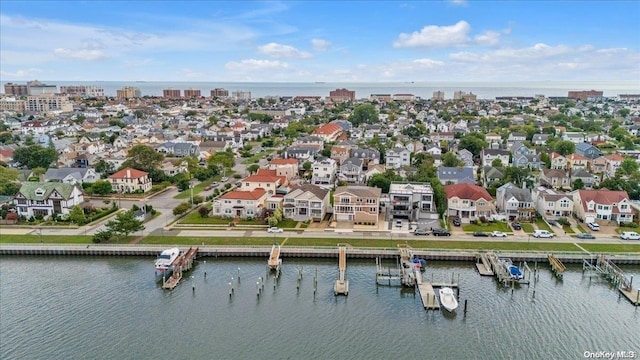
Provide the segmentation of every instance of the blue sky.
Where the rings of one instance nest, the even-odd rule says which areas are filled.
[[[640,80],[640,1],[464,1],[317,1],[294,2],[126,1],[21,1],[3,0],[0,9],[0,81],[38,79],[92,81],[295,81],[299,82],[414,81],[522,81],[574,80],[595,81]]]

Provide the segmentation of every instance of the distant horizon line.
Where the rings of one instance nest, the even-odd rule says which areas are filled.
[[[245,80],[241,81],[229,80],[73,80],[51,79],[33,79],[29,80],[25,79],[12,79],[10,80],[2,80],[2,83],[18,82],[39,81],[43,82],[48,81],[79,82],[133,82],[137,83],[168,82],[193,83],[213,83],[217,82],[222,83],[278,83],[283,84],[287,83],[302,84],[338,84],[342,83],[349,84],[369,84],[373,83],[384,84],[417,84],[440,83],[503,83],[507,84],[528,83],[611,83],[615,82],[620,83],[637,83],[637,80],[516,80],[512,81],[496,80],[440,80],[418,81],[403,81],[399,80],[393,81],[380,81],[376,80],[368,81],[249,81]]]

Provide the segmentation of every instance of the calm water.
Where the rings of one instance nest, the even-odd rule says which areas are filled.
[[[612,97],[621,94],[640,93],[640,86],[637,81],[592,81],[588,82],[574,81],[555,82],[551,81],[529,82],[421,82],[409,83],[393,82],[325,83],[285,82],[280,83],[266,82],[243,83],[239,82],[158,82],[88,81],[64,81],[48,80],[43,82],[48,84],[63,85],[93,85],[100,86],[104,89],[107,96],[115,96],[117,90],[125,86],[135,86],[141,90],[142,95],[157,96],[162,96],[163,89],[200,89],[203,96],[209,96],[212,89],[217,88],[224,88],[230,91],[250,91],[253,98],[269,96],[294,96],[299,95],[327,97],[332,90],[345,87],[351,90],[356,90],[356,98],[367,98],[372,94],[387,94],[410,93],[423,98],[431,98],[434,91],[444,91],[446,99],[451,99],[455,91],[471,92],[477,95],[479,99],[493,99],[497,96],[533,96],[537,94],[542,94],[548,96],[566,96],[569,90],[587,90],[594,89],[603,91],[605,96]],[[4,90],[3,82],[0,92]]]
[[[193,278],[185,280],[172,292],[162,290],[154,275],[151,258],[2,257],[0,263],[0,359],[140,359],[144,358],[193,359],[429,359],[582,359],[585,351],[640,351],[640,308],[634,307],[599,277],[584,277],[579,267],[570,267],[563,281],[556,280],[545,267],[535,286],[512,289],[499,287],[492,278],[481,278],[470,263],[429,262],[426,274],[438,281],[450,279],[452,273],[460,274],[461,302],[470,301],[466,318],[460,307],[455,315],[424,311],[419,298],[412,290],[375,285],[375,265],[373,261],[349,261],[347,276],[350,281],[349,297],[333,297],[332,288],[337,275],[336,261],[285,259],[283,273],[274,291],[272,278],[265,282],[265,290],[261,298],[256,298],[256,280],[265,274],[266,259],[211,259],[200,261],[192,273]],[[240,267],[241,283],[234,279],[235,295],[231,301],[228,295],[229,283]],[[296,290],[297,267],[303,267],[303,278],[300,290]],[[640,281],[640,267],[627,267],[627,271]],[[313,295],[313,279],[317,269],[318,293]]]

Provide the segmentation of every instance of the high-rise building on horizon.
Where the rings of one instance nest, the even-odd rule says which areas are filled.
[[[184,92],[184,97],[187,98],[197,98],[201,97],[201,90],[197,89],[185,89]]]
[[[135,87],[126,86],[116,92],[116,98],[120,100],[122,100],[132,98],[137,98],[141,97],[141,93],[139,88]]]
[[[68,112],[73,111],[73,104],[69,100],[68,96],[63,95],[49,94],[40,94],[42,95],[28,96],[27,98],[26,107],[26,111],[36,113],[53,111]]]
[[[251,92],[245,91],[236,91],[232,92],[232,98],[235,100],[250,100],[251,98]]]
[[[436,101],[444,101],[445,99],[445,95],[443,91],[434,91],[432,96],[431,100]]]
[[[89,86],[85,85],[68,85],[66,86],[60,86],[60,94],[72,96],[77,97],[104,97],[104,90],[102,87],[90,85]]]
[[[166,98],[174,98],[176,99],[181,97],[181,91],[178,89],[174,89],[168,88],[170,89],[164,89],[163,92],[163,97]]]
[[[584,100],[595,99],[601,99],[603,96],[603,91],[590,90],[588,91],[569,91],[567,97],[570,99]]]
[[[57,94],[57,86],[55,85],[44,84],[37,80],[29,81],[27,83],[28,95]]]
[[[226,89],[220,88],[216,88],[212,90],[211,89],[210,96],[216,98],[224,98],[229,97],[229,91]]]
[[[5,95],[12,96],[25,96],[29,95],[28,90],[28,88],[26,84],[18,84],[9,82],[4,85],[4,89]]]
[[[345,88],[341,88],[343,89],[337,89],[329,92],[329,98],[333,101],[354,101],[355,99],[355,91],[349,90]]]

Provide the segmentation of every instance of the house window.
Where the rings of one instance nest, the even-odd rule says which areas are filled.
[[[237,204],[241,204],[241,200],[237,200],[236,202]]]
[[[597,208],[599,210],[603,210],[603,206],[602,205],[598,205]]]
[[[231,209],[225,209],[225,214],[231,214],[232,213]]]
[[[628,209],[628,205],[626,205],[622,204],[621,206],[620,204],[620,209],[622,210],[626,210]]]
[[[548,202],[548,207],[553,207],[553,202]]]
[[[464,205],[466,205],[470,202],[467,200],[463,200],[462,203]]]
[[[43,196],[45,192],[43,189],[39,188],[35,190],[35,195],[38,196]]]

